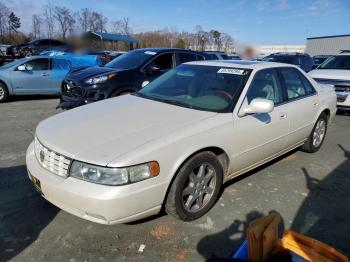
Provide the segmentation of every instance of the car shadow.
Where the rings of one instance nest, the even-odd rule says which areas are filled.
[[[47,99],[57,99],[60,97],[57,95],[18,95],[14,96],[10,96],[8,101],[7,103],[23,101],[31,101]]]
[[[53,219],[60,210],[55,207],[42,198],[39,193],[35,191],[27,175],[25,165],[10,167],[0,168],[0,175],[1,179],[0,184],[0,261],[7,261],[14,257],[35,241],[40,233]]]
[[[338,144],[339,149],[343,151],[346,160],[327,175],[327,177],[321,180],[314,178],[312,173],[305,168],[302,168],[305,178],[307,187],[309,191],[307,198],[305,199],[293,221],[291,229],[326,243],[334,247],[348,256],[350,256],[350,208],[350,151],[344,148],[342,145]]]
[[[302,168],[309,193],[297,211],[290,228],[295,231],[323,242],[335,248],[346,256],[350,256],[350,236],[348,233],[350,230],[350,211],[349,207],[350,199],[350,151],[338,144],[339,149],[343,151],[346,160],[329,173],[324,179],[320,180],[313,177],[311,173],[306,168]],[[266,214],[256,211],[252,211],[246,214],[246,219],[242,221],[235,219],[229,227],[215,234],[206,236],[199,241],[197,245],[197,251],[206,259],[215,257],[226,258],[230,257],[240,246],[246,238],[246,231],[251,221]],[[283,230],[284,226],[282,222],[281,229]],[[249,176],[248,172],[243,178]],[[235,183],[231,181],[229,184]],[[241,177],[236,179],[242,179]]]

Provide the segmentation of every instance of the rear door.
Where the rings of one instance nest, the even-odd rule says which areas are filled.
[[[286,148],[287,139],[289,130],[289,107],[284,102],[285,99],[278,73],[275,69],[263,69],[256,73],[247,91],[243,104],[247,105],[255,98],[265,98],[273,101],[275,105],[274,109],[271,113],[261,114],[250,114],[242,116],[234,116],[234,130],[233,137],[234,145],[232,151],[237,152],[233,159],[232,165],[235,172],[257,164],[266,159],[275,155]],[[243,106],[239,109],[242,110]]]
[[[292,145],[302,141],[308,137],[314,125],[315,117],[319,107],[317,94],[315,90],[311,84],[301,72],[295,68],[287,67],[285,68],[279,68],[278,70],[280,74],[282,82],[286,95],[287,99],[287,103],[290,108],[290,132],[288,142],[289,145]]]
[[[50,62],[50,58],[36,58],[28,61],[24,64],[27,70],[23,71],[20,71],[16,69],[12,72],[13,76],[11,79],[12,83],[14,89],[16,94],[53,94],[51,86],[52,84]]]

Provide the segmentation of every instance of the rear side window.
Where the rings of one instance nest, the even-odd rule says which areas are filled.
[[[196,55],[197,60],[205,60],[205,57],[202,55]]]
[[[280,70],[286,89],[288,101],[294,99],[308,95],[307,89],[305,88],[299,73],[296,69],[292,68],[282,68],[278,70]]]
[[[312,95],[316,93],[316,91],[312,85],[309,81],[305,76],[298,72],[304,86],[308,95]]]
[[[279,80],[276,70],[272,69],[266,69],[260,71],[256,73],[247,93],[248,104],[255,98],[262,98],[272,100],[275,104],[279,104],[283,101],[283,97]]]
[[[188,53],[178,53],[179,61],[180,65],[182,63],[188,62],[195,61],[197,60],[197,58],[196,54]]]

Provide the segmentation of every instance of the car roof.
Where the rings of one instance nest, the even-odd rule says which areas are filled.
[[[275,67],[291,67],[298,68],[295,66],[290,64],[271,62],[260,61],[244,60],[205,60],[203,61],[197,61],[185,63],[186,64],[195,65],[214,66],[223,67],[240,68],[256,70]]]
[[[158,53],[165,52],[180,51],[196,53],[201,53],[201,52],[188,49],[176,48],[164,48],[160,47],[162,48],[143,48],[131,50],[134,51],[144,52],[147,51],[156,52]]]

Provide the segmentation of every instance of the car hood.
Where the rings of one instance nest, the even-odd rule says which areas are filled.
[[[68,74],[66,78],[70,80],[83,80],[96,76],[110,73],[115,72],[119,72],[124,70],[122,69],[118,69],[107,67],[101,67],[96,66],[92,67],[89,67],[74,69]]]
[[[218,113],[195,110],[137,97],[132,95],[126,95],[119,97],[113,98],[91,104],[58,114],[43,121],[39,124],[36,130],[36,136],[42,144],[50,149],[73,159],[104,166],[113,160],[153,140],[162,139],[162,137],[170,134],[183,127],[195,124],[207,118],[217,115]]]
[[[346,70],[330,69],[315,69],[317,70],[313,70],[308,73],[309,76],[315,79],[334,80],[341,80],[350,81],[350,70]]]

